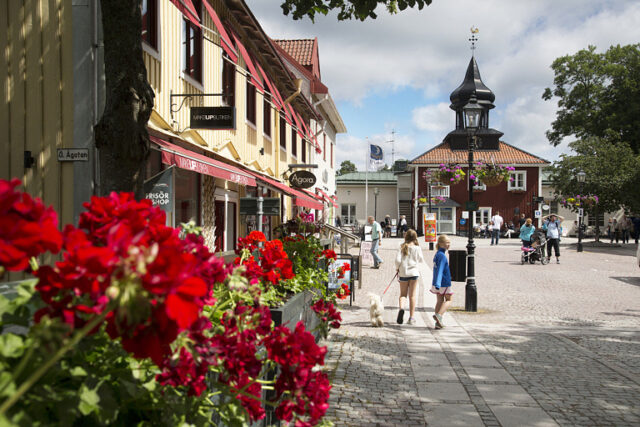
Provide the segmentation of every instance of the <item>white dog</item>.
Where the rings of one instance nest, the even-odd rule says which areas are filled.
[[[377,327],[382,327],[384,324],[383,319],[384,307],[380,295],[370,294],[370,318],[372,326]]]

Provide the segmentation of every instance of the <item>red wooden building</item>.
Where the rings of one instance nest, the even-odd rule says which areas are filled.
[[[431,204],[431,211],[437,214],[438,233],[455,234],[461,230],[466,231],[469,223],[468,219],[461,223],[469,196],[467,179],[452,185],[426,181],[425,172],[429,169],[437,169],[442,164],[457,164],[463,167],[467,177],[468,151],[467,135],[462,122],[462,109],[469,101],[472,95],[476,96],[478,103],[484,107],[478,132],[478,146],[474,151],[474,161],[511,166],[515,168],[511,175],[513,180],[491,187],[475,186],[473,198],[477,203],[477,209],[471,219],[472,224],[487,224],[492,215],[499,211],[506,223],[512,220],[516,224],[521,213],[533,219],[539,206],[535,199],[542,194],[542,169],[549,165],[549,161],[500,140],[502,133],[489,127],[489,111],[494,107],[493,102],[496,96],[482,82],[475,58],[472,57],[463,82],[450,96],[451,103],[450,108],[455,111],[455,129],[446,136],[443,142],[420,155],[408,163],[412,174],[413,211],[414,225],[417,230],[422,230],[422,214],[427,213],[429,208],[428,197],[442,196],[443,202]]]

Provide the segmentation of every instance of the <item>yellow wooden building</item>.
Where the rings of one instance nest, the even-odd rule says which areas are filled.
[[[327,192],[335,195],[335,189],[308,191],[291,188],[286,181],[291,164],[310,163],[331,150],[330,175],[335,174],[334,149],[336,128],[344,127],[336,111],[331,112],[333,121],[339,120],[328,146],[321,124],[326,111],[315,109],[312,97],[304,94],[303,81],[290,71],[272,41],[264,32],[243,0],[141,0],[144,59],[149,81],[155,92],[155,105],[148,125],[152,148],[146,175],[150,184],[171,182],[169,198],[162,203],[174,225],[192,220],[203,227],[207,242],[218,251],[232,250],[237,238],[258,227],[256,216],[240,214],[240,199],[247,197],[281,198],[279,215],[264,216],[261,227],[269,236],[275,226],[297,214],[302,209],[315,211],[318,216],[332,204]],[[0,37],[0,45],[6,53],[0,60],[3,104],[0,109],[1,146],[3,151],[1,178],[17,177],[24,180],[26,189],[58,209],[63,223],[76,221],[83,201],[99,191],[97,151],[93,142],[93,126],[98,122],[104,103],[100,11],[98,1],[44,0],[12,0],[0,7]],[[74,161],[57,160],[62,156],[76,156]],[[196,107],[217,107],[198,111]],[[204,119],[195,125],[194,117]],[[57,148],[74,149],[61,152]]]

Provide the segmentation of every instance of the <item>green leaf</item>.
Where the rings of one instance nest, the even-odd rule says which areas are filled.
[[[80,398],[80,402],[78,408],[83,415],[88,415],[96,410],[96,413],[99,409],[100,398],[98,394],[97,389],[89,389],[84,383],[79,392]]]
[[[12,375],[10,372],[5,371],[0,373],[0,397],[10,396],[14,394],[16,390],[16,386],[13,380]],[[1,422],[0,426],[3,425]]]
[[[7,333],[0,336],[0,355],[9,358],[16,358],[22,356],[25,350],[25,347],[23,338],[19,336],[12,333]]]
[[[76,366],[69,371],[70,375],[76,377],[83,376],[87,376],[88,374],[85,369],[79,366]]]

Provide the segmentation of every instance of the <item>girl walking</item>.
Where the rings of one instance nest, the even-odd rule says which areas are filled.
[[[434,314],[435,328],[440,329],[444,327],[443,316],[451,304],[451,300],[453,293],[451,286],[451,276],[446,252],[450,246],[450,239],[445,235],[440,235],[437,242],[437,246],[438,250],[434,258],[433,276],[432,283],[431,292],[437,295],[437,301]]]
[[[524,247],[531,247],[531,237],[535,230],[535,226],[532,225],[532,218],[526,218],[524,225],[520,229],[520,237],[522,241]]]
[[[417,282],[420,275],[419,270],[419,263],[424,262],[422,251],[419,244],[415,230],[408,230],[405,235],[403,243],[397,253],[395,263],[400,283],[399,312],[398,311],[397,323],[402,324],[404,320],[404,303],[408,294],[410,316],[408,322],[410,325],[416,323],[414,315],[417,297],[416,298]]]

